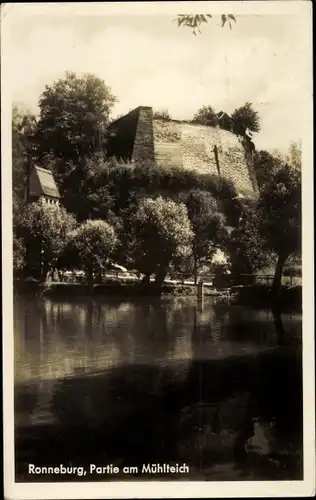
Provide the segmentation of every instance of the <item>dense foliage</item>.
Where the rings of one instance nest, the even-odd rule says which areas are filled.
[[[17,106],[13,106],[12,113],[12,177],[13,199],[13,211],[16,218],[21,211],[23,211],[23,206],[25,198],[27,171],[34,154],[34,136],[36,129],[36,121],[35,116],[30,113],[20,110]]]
[[[13,233],[13,267],[15,271],[15,272],[19,272],[23,270],[25,266],[26,262],[25,261],[25,248],[23,239],[20,237],[18,237],[16,233]]]
[[[244,137],[247,131],[254,132],[258,132],[260,129],[260,121],[258,112],[254,110],[251,103],[247,102],[242,106],[234,110],[231,117],[224,112],[217,113],[212,106],[209,105],[200,107],[194,116],[193,115],[192,123],[215,127],[217,125],[221,128],[227,130]]]
[[[77,225],[74,217],[63,208],[55,205],[44,205],[40,203],[31,203],[22,214],[18,224],[17,233],[18,237],[22,238],[27,249],[27,259],[28,271],[40,279],[45,280],[49,271],[52,272],[59,267],[59,261],[64,251],[68,236],[71,231]],[[20,249],[18,254],[21,255]]]
[[[96,155],[86,162],[85,181],[80,183],[75,172],[70,177],[77,190],[73,197],[72,204],[73,210],[79,220],[84,220],[88,218],[108,218],[114,215],[119,216],[131,206],[136,206],[138,199],[147,196],[154,196],[162,194],[178,201],[183,193],[189,194],[192,189],[199,189],[207,191],[219,200],[220,208],[225,214],[229,221],[235,220],[238,209],[238,201],[236,197],[236,190],[231,182],[224,180],[220,181],[217,176],[201,174],[195,172],[178,169],[162,169],[154,166],[121,162],[114,159],[104,160],[100,155]]]
[[[247,200],[243,203],[238,224],[232,230],[230,236],[227,240],[226,245],[226,250],[230,258],[232,278],[238,280],[242,274],[248,274],[252,275],[263,267],[268,263],[271,263],[272,256],[263,245],[262,239],[259,233],[259,216],[256,201],[251,200]]]
[[[297,168],[287,165],[283,165],[278,170],[264,185],[261,191],[258,204],[259,230],[262,240],[265,246],[277,255],[277,261],[274,279],[272,289],[272,293],[277,294],[281,285],[281,279],[284,265],[290,256],[301,253],[301,177],[300,172]]]
[[[227,231],[225,227],[225,219],[218,207],[218,202],[207,192],[199,190],[194,190],[188,195],[187,204],[188,214],[194,234],[192,241],[191,250],[195,282],[197,282],[198,271],[204,263],[210,265],[213,256],[217,247],[224,244],[225,239],[227,236]]]
[[[115,248],[117,240],[114,228],[109,224],[102,220],[87,220],[69,234],[67,246],[65,249],[65,255],[71,267],[84,270],[89,284],[93,283],[94,274],[102,274],[105,270],[109,259]]]
[[[67,73],[65,78],[60,79],[51,86],[47,86],[39,101],[40,113],[37,132],[38,140],[38,151],[41,158],[52,155],[56,158],[61,158],[67,161],[76,161],[93,153],[98,150],[102,150],[104,146],[104,133],[109,122],[110,112],[115,100],[110,90],[101,79],[93,75],[88,74],[81,78],[77,77],[75,73]]]
[[[263,187],[270,178],[275,175],[276,171],[280,168],[282,164],[282,160],[274,155],[264,150],[262,150],[255,153],[254,158],[254,167],[259,187]]]
[[[235,109],[231,116],[234,124],[233,129],[234,133],[240,135],[244,135],[247,129],[253,132],[260,132],[260,127],[259,116],[258,112],[254,110],[250,102],[246,102],[244,105],[239,108]]]
[[[86,159],[98,152],[105,154],[106,149],[107,127],[109,123],[111,109],[116,100],[108,86],[99,78],[91,74],[87,74],[80,78],[73,73],[67,73],[65,77],[46,87],[39,101],[40,114],[35,139],[38,159],[44,167],[50,166],[57,181],[60,190],[69,206],[68,200],[77,190],[78,184],[74,187],[73,180],[68,176],[75,171],[79,183],[83,183],[85,179],[85,169]]]
[[[96,77],[89,75],[80,78],[68,73],[65,78],[47,87],[40,100],[40,116],[38,123],[33,115],[14,108],[12,117],[14,266],[16,273],[45,280],[48,274],[65,269],[79,269],[85,272],[86,280],[92,284],[95,277],[104,273],[111,260],[143,274],[147,280],[151,274],[159,287],[169,271],[189,269],[196,279],[204,266],[214,270],[212,258],[216,249],[224,250],[234,278],[243,273],[254,273],[266,265],[275,265],[274,294],[279,290],[284,266],[294,258],[299,262],[301,247],[301,209],[300,148],[294,143],[284,158],[264,151],[255,152],[253,157],[260,190],[258,200],[248,200],[239,196],[232,182],[214,176],[186,170],[161,168],[145,164],[122,162],[106,156],[107,128],[114,99],[108,87]],[[61,192],[61,207],[36,203],[25,208],[25,192],[28,167],[38,160],[43,167],[51,169]],[[235,133],[244,134],[246,129],[259,131],[259,117],[250,102],[233,112]],[[211,106],[205,106],[196,113],[194,121],[214,126],[217,122],[217,115]],[[154,114],[161,119],[170,119],[169,113],[163,110]]]
[[[208,105],[209,106],[202,106],[193,117],[193,123],[210,126],[216,126],[218,123],[218,117],[212,106]]]
[[[187,211],[185,205],[160,196],[155,199],[147,198],[142,199],[134,216],[131,221],[131,225],[133,237],[133,245],[132,252],[135,268],[142,272],[149,279],[150,275],[155,275],[155,281],[158,286],[162,285],[171,264],[186,259],[190,252],[190,247],[193,236]]]

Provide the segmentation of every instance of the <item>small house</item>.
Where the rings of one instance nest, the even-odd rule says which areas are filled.
[[[34,202],[39,201],[46,204],[59,205],[60,195],[55,181],[51,171],[37,166],[33,166],[29,175],[27,192],[26,196],[27,202]]]
[[[218,122],[218,123],[220,127],[221,128],[228,131],[233,131],[233,127],[234,123],[231,117],[225,112],[222,111],[217,114]]]

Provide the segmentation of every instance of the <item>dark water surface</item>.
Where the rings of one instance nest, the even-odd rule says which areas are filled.
[[[302,479],[302,413],[301,314],[273,315],[270,311],[253,310],[207,298],[202,304],[191,298],[122,300],[105,298],[94,299],[88,298],[58,301],[33,296],[15,297],[15,395],[16,481],[86,481],[115,479],[254,480]],[[28,474],[29,463],[39,466],[73,465],[86,467],[87,476]],[[143,464],[187,464],[190,472],[186,474],[141,474]],[[119,475],[90,473],[89,464],[116,465],[120,471]],[[128,466],[138,467],[139,474],[134,471],[123,474],[123,468]]]

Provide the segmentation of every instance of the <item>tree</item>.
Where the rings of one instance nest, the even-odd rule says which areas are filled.
[[[85,165],[85,158],[99,151],[104,152],[106,147],[106,133],[112,107],[116,100],[108,86],[99,78],[91,74],[86,74],[82,77],[78,77],[75,73],[66,73],[65,77],[54,82],[51,86],[47,85],[39,100],[40,114],[36,139],[39,158],[43,164],[51,161],[62,193],[67,182],[67,176],[74,168],[79,169]]]
[[[25,199],[28,173],[34,153],[33,143],[34,135],[36,128],[36,119],[31,113],[23,111],[17,106],[13,104],[12,113],[12,201],[13,223],[13,267],[15,274],[20,273],[24,268],[26,264],[26,251],[23,239],[18,233],[25,210]]]
[[[193,123],[197,123],[202,125],[213,126],[213,127],[217,125],[218,123],[218,117],[216,113],[212,107],[210,106],[202,106],[193,117]]]
[[[160,110],[155,110],[153,113],[153,118],[156,119],[167,121],[173,120],[168,110],[166,109],[162,109]]]
[[[265,183],[270,181],[272,177],[276,174],[277,170],[281,167],[282,163],[281,159],[265,150],[262,150],[255,153],[254,158],[254,167],[260,190],[263,187]]]
[[[58,266],[58,260],[61,256],[67,243],[67,238],[76,225],[74,217],[63,208],[55,205],[42,205],[39,201],[28,206],[23,215],[19,228],[19,233],[23,239],[27,250],[27,266],[29,271],[34,271],[39,276],[41,280],[45,280],[49,271],[54,271]]]
[[[178,27],[185,26],[191,28],[194,35],[196,35],[196,31],[201,32],[200,28],[203,23],[207,23],[212,18],[212,14],[179,14],[176,19],[177,23],[178,23]],[[231,30],[233,20],[236,24],[236,17],[232,14],[221,14],[221,24],[222,28],[227,22]]]
[[[286,161],[291,165],[300,171],[301,167],[301,156],[302,154],[301,147],[300,143],[294,142],[293,141],[290,145],[289,149],[286,156]]]
[[[195,283],[197,282],[197,278],[198,272],[202,264],[206,261],[210,262],[213,254],[220,243],[225,240],[226,233],[224,225],[225,223],[225,218],[219,211],[218,206],[216,201],[209,193],[198,190],[194,190],[189,195],[186,203],[188,211],[188,215],[190,220],[194,235],[192,241],[192,255],[193,259]]]
[[[241,274],[253,274],[268,263],[271,264],[271,256],[265,247],[263,239],[259,231],[259,215],[256,201],[250,199],[243,201],[240,215],[238,223],[231,233],[227,241],[225,249],[229,256],[231,267],[232,278],[239,280]]]
[[[149,278],[151,274],[155,274],[155,282],[157,286],[161,286],[169,269],[171,264],[187,257],[190,253],[190,246],[192,242],[193,234],[191,229],[186,206],[182,203],[177,203],[169,199],[165,199],[160,196],[155,199],[149,198],[144,198],[140,200],[137,212],[132,218],[131,223],[133,234],[133,246],[132,253],[135,265],[138,270],[143,273]]]
[[[15,104],[12,109],[12,167],[13,199],[13,203],[16,209],[24,201],[25,197],[26,180],[27,176],[28,162],[33,159],[34,151],[34,145],[33,143],[37,125],[35,116],[29,112],[25,112],[18,108]]]
[[[85,271],[86,276],[89,286],[93,286],[93,280],[94,274],[101,274],[104,270],[108,261],[114,250],[117,243],[117,239],[114,228],[106,222],[101,220],[87,220],[71,233],[68,244],[65,252],[72,257],[72,263]]]
[[[258,112],[254,110],[250,102],[246,102],[244,105],[239,108],[235,109],[231,116],[234,124],[233,129],[234,133],[240,135],[244,135],[247,129],[253,132],[259,132],[260,130],[259,116]]]
[[[23,270],[25,265],[25,247],[24,247],[22,238],[17,237],[17,235],[13,233],[13,269],[15,273],[17,273]]]
[[[112,186],[109,181],[108,175],[111,167],[114,163],[114,160],[106,161],[101,153],[97,153],[87,158],[81,168],[75,169],[68,175],[63,194],[63,202],[68,211],[74,213],[79,223],[88,219],[104,219],[108,220],[114,202],[111,190]]]
[[[277,262],[271,291],[272,296],[276,296],[280,290],[282,274],[284,266],[288,258],[292,255],[298,254],[301,250],[301,182],[299,170],[292,166],[288,165],[283,165],[270,180],[265,183],[261,191],[258,203],[259,231],[264,242],[267,248],[274,252],[277,256]]]

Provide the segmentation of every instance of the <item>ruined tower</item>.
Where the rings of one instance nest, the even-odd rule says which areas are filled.
[[[212,174],[233,182],[238,192],[246,196],[254,196],[258,191],[258,186],[252,159],[253,153],[249,144],[231,132],[217,127],[212,127],[175,120],[167,121],[153,118],[152,108],[140,106],[111,124],[108,146],[108,154],[125,160],[155,165],[162,169],[173,169],[192,170],[202,174]]]

